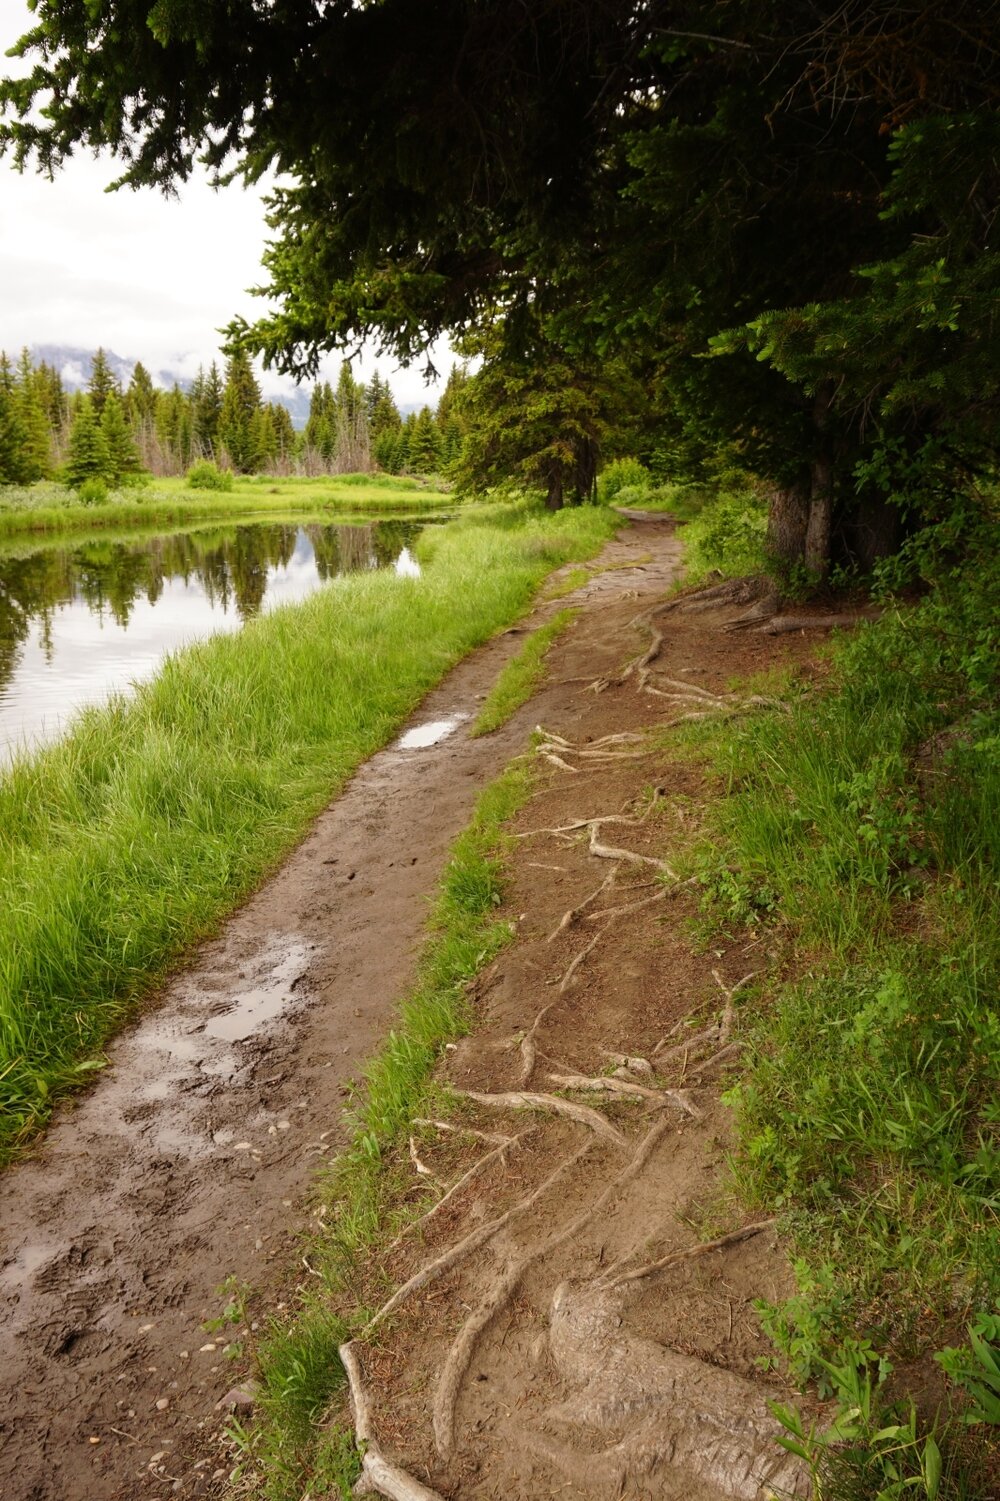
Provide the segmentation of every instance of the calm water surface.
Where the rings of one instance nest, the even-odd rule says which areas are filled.
[[[279,605],[302,600],[327,581],[349,573],[387,567],[405,576],[419,572],[408,546],[426,523],[424,519],[341,525],[262,522],[206,528],[165,536],[113,540],[98,534],[53,547],[13,541],[0,547],[0,765],[17,749],[57,738],[77,708],[105,701],[110,693],[153,675],[166,653],[216,632],[237,630],[245,621]]]

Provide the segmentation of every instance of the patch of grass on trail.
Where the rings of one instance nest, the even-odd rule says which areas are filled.
[[[531,773],[526,760],[516,761],[480,795],[470,824],[453,845],[431,918],[414,991],[401,1008],[399,1023],[367,1069],[353,1121],[351,1146],[333,1165],[319,1192],[330,1212],[307,1254],[318,1280],[290,1323],[274,1323],[255,1353],[261,1389],[252,1425],[235,1431],[251,1493],[275,1501],[296,1501],[304,1494],[349,1496],[360,1469],[352,1435],[323,1417],[345,1382],[336,1348],[363,1324],[367,1253],[378,1243],[385,1244],[398,1227],[401,1203],[412,1217],[408,1174],[400,1181],[400,1165],[414,1118],[425,1111],[432,1071],[445,1043],[467,1033],[473,1020],[466,984],[513,939],[513,924],[495,917],[503,889],[506,842],[503,827],[530,795]]]
[[[423,535],[415,546],[425,571],[418,580],[373,573],[338,580],[303,602],[251,621],[238,635],[214,637],[169,658],[156,679],[102,709],[85,711],[63,741],[18,762],[0,778],[0,1156],[7,1154],[45,1118],[54,1097],[101,1067],[97,1050],[185,947],[212,930],[285,855],[358,764],[388,741],[429,688],[462,656],[524,610],[545,574],[563,562],[592,555],[613,528],[604,511],[586,507],[546,517],[523,505],[484,509]]]
[[[517,654],[504,668],[483,704],[470,732],[472,736],[480,736],[494,731],[507,721],[518,708],[529,699],[543,676],[545,659],[554,641],[568,628],[579,612],[572,609],[564,609],[528,637]]]
[[[784,951],[769,1010],[744,1019],[744,1073],[729,1096],[738,1120],[737,1178],[747,1200],[780,1215],[796,1246],[798,1291],[787,1303],[764,1310],[765,1323],[797,1382],[835,1386],[828,1361],[866,1366],[875,1350],[903,1368],[963,1335],[968,1322],[996,1310],[1000,1289],[1000,705],[995,657],[1000,631],[1000,549],[986,534],[965,569],[936,577],[934,591],[917,607],[889,612],[834,648],[831,676],[822,687],[792,699],[790,714],[769,712],[705,732],[728,791],[710,812],[715,836],[702,858],[701,876],[713,921],[732,934],[754,930],[760,941],[750,955]],[[985,1474],[1000,1461],[1000,1427],[978,1426],[961,1442],[965,1462]]]
[[[455,502],[440,485],[404,476],[358,474],[309,478],[235,477],[232,489],[223,493],[191,488],[184,479],[165,478],[115,492],[107,501],[87,505],[74,489],[47,481],[30,486],[0,486],[0,538],[27,532],[87,530],[106,526],[133,527],[175,525],[205,517],[327,512],[331,514],[429,511]]]

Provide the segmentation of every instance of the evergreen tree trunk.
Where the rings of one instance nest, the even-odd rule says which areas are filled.
[[[772,491],[770,499],[766,543],[768,553],[778,561],[790,565],[802,562],[805,550],[810,508],[806,481],[801,481],[784,488]]]
[[[825,433],[833,389],[827,381],[820,387],[815,396],[813,411],[813,419],[816,431],[816,451],[810,466],[810,495],[808,519],[805,538],[803,560],[809,573],[821,579],[829,572],[833,500],[833,466]]]
[[[561,473],[553,473],[549,480],[546,502],[546,508],[551,511],[557,511],[563,507],[563,478]]]
[[[816,459],[811,466],[811,489],[807,524],[804,542],[803,560],[808,571],[817,577],[824,577],[829,570],[833,496],[832,465],[827,458]]]

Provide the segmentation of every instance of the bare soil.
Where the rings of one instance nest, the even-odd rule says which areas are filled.
[[[719,1193],[729,1128],[718,1090],[733,1059],[657,1046],[684,1019],[723,1020],[725,991],[756,966],[753,943],[693,953],[689,930],[696,896],[682,885],[650,907],[591,924],[589,916],[654,895],[656,866],[589,854],[588,832],[534,833],[605,813],[630,817],[660,795],[643,822],[602,825],[603,841],[658,860],[692,832],[708,789],[682,758],[629,741],[608,742],[622,760],[582,758],[577,751],[608,735],[644,735],[685,707],[639,690],[635,676],[595,693],[588,684],[616,674],[650,639],[635,617],[666,594],[680,557],[668,520],[638,520],[602,554],[603,571],[565,601],[537,608],[526,629],[568,601],[582,615],[551,652],[548,684],[500,732],[471,741],[463,724],[425,749],[388,748],[363,767],[288,862],[161,993],[110,1051],[110,1065],[92,1092],[65,1107],[30,1157],[5,1174],[0,1255],[0,1350],[7,1394],[0,1420],[0,1492],[6,1501],[117,1501],[145,1495],[221,1495],[227,1470],[221,1408],[240,1375],[205,1324],[220,1315],[228,1276],[247,1282],[271,1305],[289,1297],[314,1164],[342,1141],[341,1111],[349,1082],[384,1034],[410,982],[427,907],[450,841],[468,820],[475,793],[524,747],[536,721],[577,749],[541,766],[537,792],[521,818],[508,907],[519,938],[477,985],[480,1025],[444,1060],[441,1080],[479,1092],[564,1091],[550,1076],[607,1076],[617,1055],[651,1060],[655,1075],[628,1074],[646,1088],[684,1091],[682,1099],[571,1094],[604,1114],[624,1139],[618,1144],[566,1118],[466,1104],[461,1118],[485,1132],[531,1133],[395,1251],[390,1271],[400,1282],[473,1228],[513,1206],[587,1143],[590,1149],[529,1209],[405,1304],[361,1356],[380,1444],[414,1475],[449,1497],[757,1496],[771,1431],[749,1434],[767,1397],[756,1363],[765,1350],[751,1304],[787,1291],[786,1260],[771,1230],[609,1291],[603,1280],[740,1227],[739,1211]],[[663,647],[647,684],[670,680],[718,694],[730,680],[785,661],[807,664],[821,633],[727,636],[724,610],[665,616]],[[424,703],[415,725],[469,716],[521,639],[515,630],[468,657]],[[455,1335],[524,1261],[509,1294],[485,1321],[458,1383],[451,1443],[435,1441],[431,1410]],[[450,1183],[487,1148],[481,1141],[428,1130],[420,1136],[419,1156]],[[617,878],[588,911],[556,933],[563,915],[591,894],[615,866]],[[549,1243],[601,1199],[604,1207],[549,1254]],[[522,1042],[545,1006],[529,1081]],[[632,1177],[637,1146],[658,1130]],[[568,966],[600,934],[565,985]],[[737,1486],[740,1447],[751,1456]]]

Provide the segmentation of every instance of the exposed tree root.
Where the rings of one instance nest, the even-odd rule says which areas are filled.
[[[438,1382],[433,1406],[433,1426],[437,1450],[441,1458],[448,1461],[454,1448],[455,1412],[462,1382],[478,1338],[496,1315],[511,1299],[523,1275],[531,1265],[556,1251],[566,1242],[576,1238],[610,1201],[641,1174],[654,1150],[667,1132],[673,1129],[668,1120],[655,1125],[643,1140],[625,1171],[611,1182],[598,1198],[570,1223],[510,1267],[467,1321],[452,1346]]]
[[[599,922],[632,914],[660,901],[665,899],[670,893],[665,887],[655,893],[634,903],[610,909],[604,909],[596,913],[591,914],[585,919],[589,922]]]
[[[622,1318],[621,1296],[612,1288],[564,1283],[555,1291],[550,1317],[550,1352],[562,1378],[579,1388],[574,1395],[547,1411],[547,1423],[569,1424],[576,1431],[625,1433],[618,1442],[596,1455],[572,1449],[539,1434],[526,1434],[530,1443],[553,1460],[591,1495],[598,1484],[609,1498],[622,1495],[629,1481],[651,1476],[668,1467],[676,1483],[670,1494],[683,1494],[683,1476],[735,1501],[760,1501],[773,1495],[802,1496],[809,1492],[807,1468],[775,1444],[782,1430],[768,1409],[765,1392],[739,1376],[631,1333]]]
[[[828,629],[855,625],[864,620],[876,619],[882,612],[878,610],[867,610],[848,614],[834,614],[811,616],[774,616],[758,627],[758,633],[771,636],[779,635],[807,629]]]
[[[600,1286],[618,1288],[646,1278],[677,1264],[722,1250],[753,1237],[774,1225],[776,1220],[770,1218],[764,1221],[757,1222],[709,1242],[703,1242],[696,1246],[672,1253],[632,1271],[615,1276],[607,1275],[597,1281]]]
[[[523,1140],[533,1132],[534,1128],[529,1128],[513,1137],[503,1137],[500,1144],[487,1153],[463,1174],[424,1215],[405,1227],[388,1248],[390,1252],[398,1247],[411,1232],[426,1225],[472,1181],[493,1162],[498,1161],[505,1165],[507,1152],[518,1147]],[[475,1132],[475,1136],[484,1137],[483,1133]]]
[[[362,1461],[362,1480],[366,1483],[363,1488],[360,1482],[355,1491],[359,1495],[374,1492],[394,1501],[443,1501],[440,1493],[427,1487],[385,1457],[375,1439],[370,1406],[364,1388],[356,1348],[358,1341],[352,1341],[339,1347],[339,1355],[347,1378],[354,1421],[357,1447],[364,1450]]]
[[[539,754],[547,761],[558,768],[574,774],[578,774],[579,769],[571,765],[556,753],[541,748]]]
[[[573,958],[561,978],[559,986],[559,994],[564,994],[574,981],[577,971],[605,934],[602,928],[593,937]]]
[[[540,1011],[531,1027],[521,1040],[520,1049],[522,1061],[521,1073],[519,1082],[522,1088],[526,1087],[529,1082],[535,1066],[537,1055],[537,1048],[535,1040],[538,1029],[545,1016],[556,1002],[552,1001],[546,1004]]]
[[[597,1134],[612,1142],[620,1149],[628,1146],[627,1138],[597,1111],[551,1094],[521,1091],[497,1093],[483,1093],[466,1090],[456,1090],[455,1094],[490,1108],[518,1110],[527,1109],[537,1109],[564,1116],[586,1126]]]
[[[465,1257],[481,1247],[510,1222],[526,1212],[553,1187],[555,1183],[589,1151],[593,1143],[588,1139],[573,1157],[565,1161],[527,1196],[499,1216],[479,1226],[415,1273],[388,1299],[367,1324],[364,1331],[366,1336],[413,1293],[434,1281]]]
[[[486,1132],[466,1126],[433,1119],[416,1117],[413,1121],[413,1125],[434,1129],[440,1132],[470,1136],[492,1146],[511,1146],[518,1138],[500,1133]]]
[[[599,886],[587,897],[575,907],[568,910],[563,916],[558,925],[548,936],[547,942],[551,942],[562,932],[575,923],[591,904],[607,889],[614,883],[618,871],[614,868]]]
[[[551,1074],[548,1080],[559,1088],[584,1092],[605,1093],[623,1097],[647,1100],[658,1105],[672,1104],[694,1119],[703,1119],[703,1113],[693,1102],[685,1091],[669,1089],[655,1089],[615,1077]]]
[[[409,1153],[410,1159],[418,1175],[426,1177],[431,1181],[439,1185],[440,1181],[430,1168],[425,1165],[419,1156],[415,1139],[411,1133],[409,1140]]]
[[[619,1076],[636,1075],[647,1077],[652,1077],[654,1071],[651,1063],[643,1057],[626,1055],[608,1051],[605,1055],[609,1061],[617,1065],[622,1072]]]

